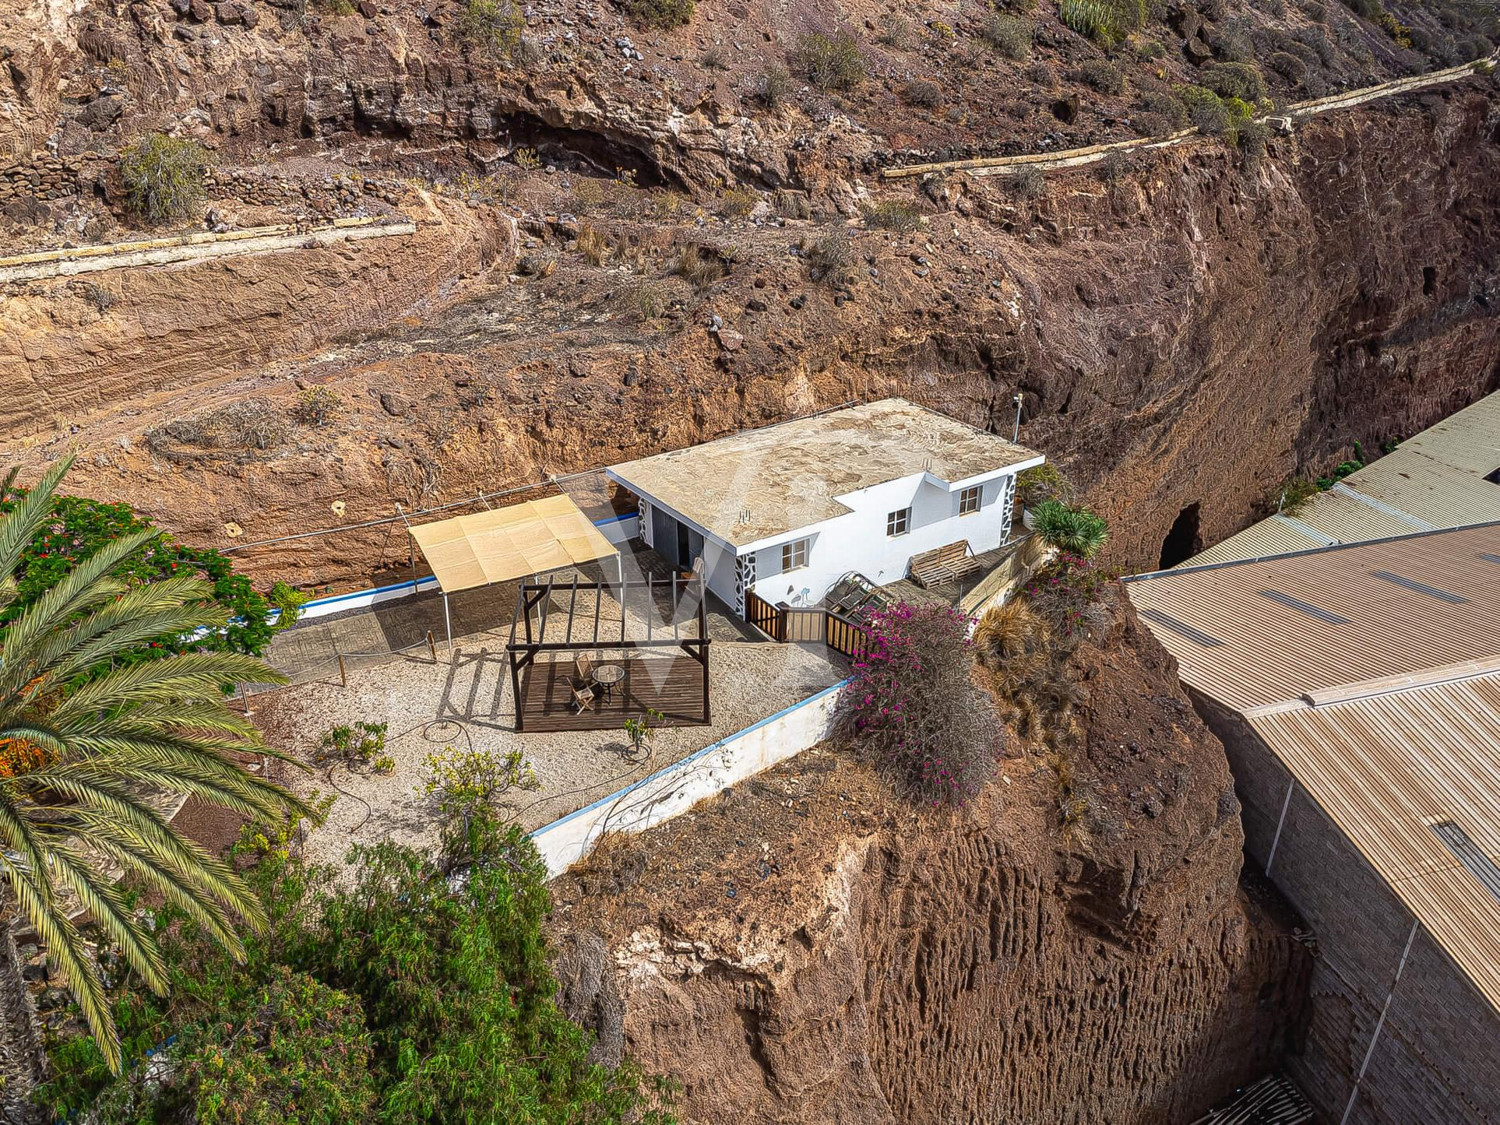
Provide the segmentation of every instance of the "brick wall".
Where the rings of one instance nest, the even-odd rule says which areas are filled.
[[[1313,1015],[1304,1050],[1289,1059],[1288,1069],[1331,1125],[1341,1121],[1412,928],[1412,915],[1316,803],[1298,786],[1289,802],[1269,876],[1315,931],[1319,947],[1311,984]],[[1354,1125],[1495,1125],[1500,1122],[1500,1017],[1435,942],[1419,927],[1348,1123]],[[1195,695],[1199,711],[1225,745],[1242,805],[1247,854],[1264,871],[1291,777],[1288,771],[1239,716]]]

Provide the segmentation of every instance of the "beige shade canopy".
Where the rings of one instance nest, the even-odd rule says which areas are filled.
[[[423,552],[445,594],[475,588],[615,555],[616,549],[567,495],[557,495],[502,508],[411,527],[409,532]]]

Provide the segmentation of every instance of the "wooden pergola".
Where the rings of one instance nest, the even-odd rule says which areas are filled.
[[[618,728],[626,718],[653,710],[662,714],[661,725],[690,725],[710,723],[709,667],[706,589],[702,578],[675,574],[668,578],[646,577],[644,581],[611,583],[578,579],[523,582],[520,586],[507,647],[516,709],[516,730],[565,730]],[[626,678],[594,711],[579,712],[572,706],[571,675],[576,658],[609,650],[622,651]],[[618,604],[619,620],[604,616],[606,602]],[[667,613],[661,615],[658,598],[667,598]],[[658,655],[650,661],[629,657]]]

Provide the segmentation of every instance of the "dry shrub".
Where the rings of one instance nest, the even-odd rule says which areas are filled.
[[[803,252],[810,262],[812,279],[822,281],[836,287],[848,282],[854,259],[853,247],[849,238],[843,231],[834,230],[817,239],[803,245]]]
[[[697,289],[701,290],[710,286],[722,278],[725,272],[723,263],[719,256],[696,245],[688,244],[680,249],[674,271]]]
[[[885,229],[906,233],[919,229],[923,221],[922,211],[915,204],[908,200],[899,198],[888,198],[872,204],[865,204],[860,208],[868,227]]]
[[[863,81],[866,75],[866,62],[856,39],[846,31],[838,31],[831,35],[815,32],[802,36],[798,43],[797,58],[803,73],[814,86],[826,91],[853,89]]]
[[[589,225],[585,224],[580,227],[577,239],[577,249],[588,261],[597,266],[605,263],[611,255],[612,248],[608,240],[601,232]]]
[[[1010,176],[1008,185],[1011,192],[1018,199],[1027,200],[1039,198],[1046,192],[1046,180],[1041,170],[1033,166],[1027,166]]]
[[[1050,623],[1023,601],[1013,600],[987,611],[979,620],[972,640],[977,661],[990,673],[991,683],[1003,714],[1021,736],[1054,745],[1071,733],[1077,693],[1061,668],[1065,652],[1059,644]]]
[[[640,278],[628,288],[628,298],[631,310],[639,321],[644,322],[656,319],[666,311],[668,295],[662,285],[648,279]]]
[[[639,836],[616,830],[610,830],[599,834],[588,854],[569,868],[569,874],[575,878],[586,895],[618,895],[635,885],[644,874],[647,864],[647,854]]]
[[[904,91],[904,97],[909,105],[924,108],[936,108],[943,103],[942,89],[937,83],[927,79],[918,79],[906,84]]]
[[[778,187],[773,194],[772,203],[773,208],[780,217],[790,219],[807,219],[811,217],[811,203],[806,193]]]
[[[148,441],[154,450],[161,452],[176,444],[211,450],[265,450],[281,444],[287,438],[287,427],[283,418],[266,398],[256,397],[225,405],[189,418],[175,420],[148,434]]]
[[[762,200],[758,192],[747,188],[733,188],[723,191],[717,200],[715,208],[721,216],[732,218],[743,218],[751,215]]]

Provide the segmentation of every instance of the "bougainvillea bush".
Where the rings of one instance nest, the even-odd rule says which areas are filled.
[[[968,619],[951,607],[898,605],[869,613],[865,624],[871,637],[866,657],[856,663],[851,679],[839,698],[839,727],[912,798],[933,805],[964,803],[975,795],[994,772],[1003,744],[1002,730],[990,696],[971,679],[973,657],[968,638]]]
[[[1056,636],[1065,643],[1082,639],[1101,618],[1099,606],[1105,587],[1115,578],[1115,574],[1080,556],[1064,553],[1049,565],[1038,570],[1029,583],[1023,588],[1022,595],[1035,611],[1049,622]]]

